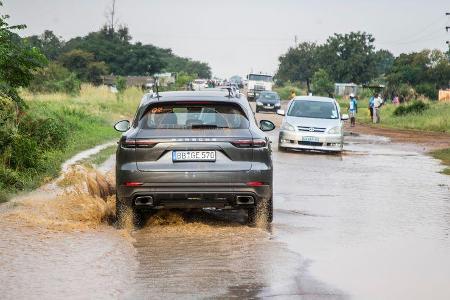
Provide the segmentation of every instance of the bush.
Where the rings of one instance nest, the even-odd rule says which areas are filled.
[[[423,83],[416,86],[415,85],[415,89],[417,93],[426,97],[433,100],[437,100],[438,96],[438,90],[434,84],[430,83]]]
[[[401,84],[398,88],[397,92],[395,92],[399,95],[401,102],[408,102],[413,99],[417,97],[417,94],[413,87],[407,84]]]
[[[23,188],[23,183],[21,182],[19,174],[16,171],[0,166],[0,190],[5,190],[5,191],[12,188],[21,189]],[[0,202],[2,202],[1,198]]]
[[[277,87],[273,89],[274,91],[278,93],[281,99],[285,100],[289,99],[290,95],[292,90],[294,90],[297,96],[301,95],[302,93],[302,89],[289,83],[282,87]]]
[[[0,98],[0,155],[3,153],[7,146],[11,143],[13,136],[16,132],[16,128],[15,121],[17,113],[14,103],[10,100],[2,98]]]
[[[320,69],[314,73],[312,80],[312,90],[315,95],[325,96],[329,96],[333,94],[334,90],[334,84],[331,78],[327,72],[323,69]]]
[[[57,83],[58,89],[61,92],[71,95],[77,95],[80,93],[81,87],[81,81],[77,79],[76,75],[72,72],[69,76],[62,80]]]
[[[80,93],[81,87],[81,82],[77,79],[76,75],[64,67],[56,63],[52,62],[46,67],[41,69],[36,72],[35,77],[30,83],[29,90],[33,93],[53,93],[58,92],[65,93],[71,95],[76,95]]]
[[[429,109],[429,104],[425,103],[422,101],[415,101],[410,104],[406,105],[402,105],[396,108],[393,113],[396,116],[403,116],[411,114],[420,114],[424,112],[425,110]]]
[[[38,144],[40,148],[44,150],[53,149],[63,149],[68,144],[68,139],[69,131],[65,124],[61,119],[45,118],[34,118],[28,115],[21,121],[19,127],[19,131],[22,135],[27,136],[34,140]]]
[[[38,143],[30,137],[20,135],[16,135],[11,145],[12,154],[9,158],[9,166],[14,169],[19,170],[23,170],[35,168],[38,164],[40,158],[39,155],[39,150]]]

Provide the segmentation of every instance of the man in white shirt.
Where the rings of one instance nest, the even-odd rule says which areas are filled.
[[[380,118],[380,110],[381,106],[383,103],[383,99],[377,94],[374,100],[373,111],[373,123],[380,123],[381,119]]]

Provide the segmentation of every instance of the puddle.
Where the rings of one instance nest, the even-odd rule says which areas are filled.
[[[0,293],[4,299],[42,298],[47,299],[76,298],[110,299],[189,298],[270,298],[342,299],[348,297],[358,299],[425,299],[448,299],[450,271],[450,210],[449,177],[437,173],[441,167],[438,161],[423,155],[408,145],[395,146],[385,141],[348,137],[348,150],[361,154],[337,156],[274,152],[275,178],[274,224],[267,229],[246,227],[246,214],[241,212],[199,211],[161,211],[150,217],[142,228],[134,228],[129,219],[123,231],[112,226],[114,215],[114,185],[112,173],[113,157],[97,170],[73,165],[65,169],[65,176],[29,195],[20,197],[0,207]]]

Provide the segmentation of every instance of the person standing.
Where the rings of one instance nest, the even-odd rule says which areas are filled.
[[[395,95],[392,102],[395,106],[398,106],[400,104],[399,97],[396,95]]]
[[[292,89],[289,97],[289,100],[291,100],[296,97],[296,93],[294,89]]]
[[[375,97],[373,105],[373,123],[380,123],[381,119],[380,116],[380,112],[381,106],[383,103],[383,101],[381,97],[377,94],[377,97]]]
[[[354,127],[356,122],[356,116],[358,108],[357,107],[357,101],[354,94],[352,93],[350,94],[348,110],[351,123],[351,127]]]
[[[368,105],[369,115],[370,113],[370,118],[373,122],[373,108],[374,100],[377,95],[378,94],[374,94],[374,95],[370,97]]]

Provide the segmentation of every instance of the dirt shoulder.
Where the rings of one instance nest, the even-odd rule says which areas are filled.
[[[419,144],[424,147],[425,151],[430,151],[447,148],[450,148],[450,134],[436,132],[432,132],[411,130],[405,130],[377,127],[365,124],[359,124],[355,127],[351,127],[346,123],[346,131],[360,134],[375,135],[389,137],[392,141],[402,143],[410,143]]]

